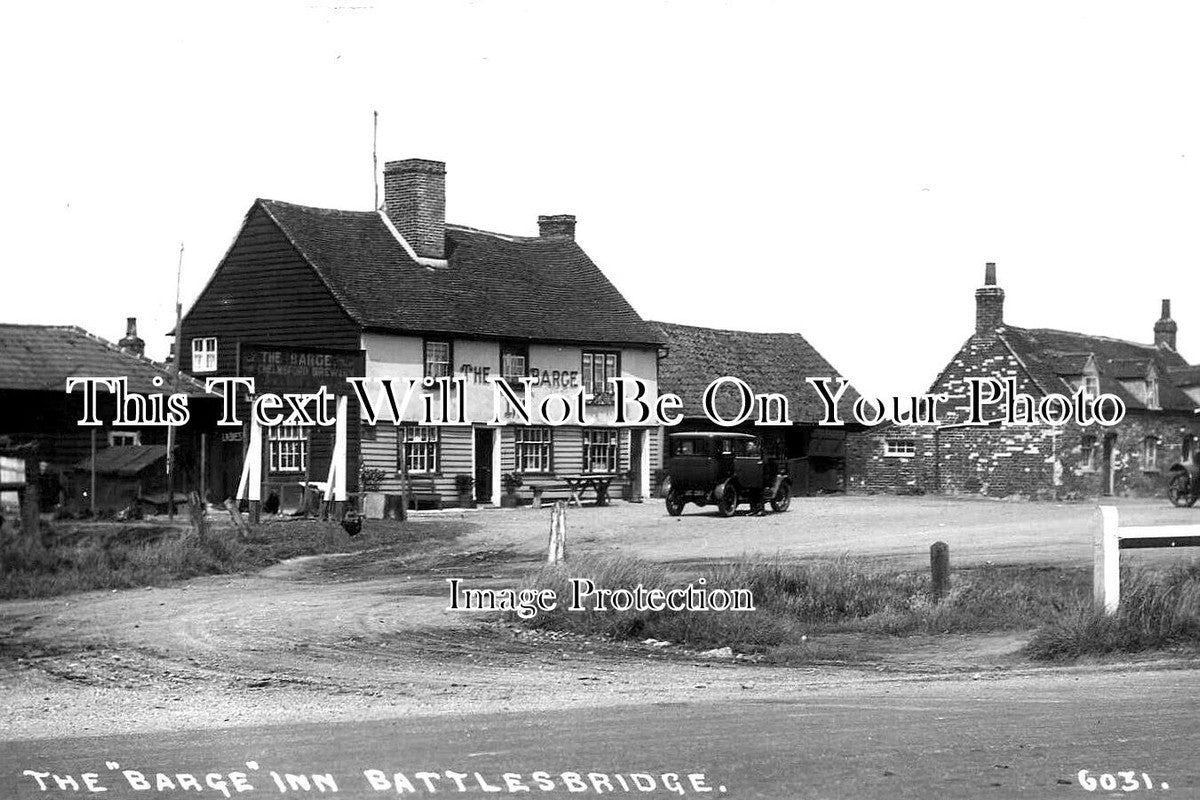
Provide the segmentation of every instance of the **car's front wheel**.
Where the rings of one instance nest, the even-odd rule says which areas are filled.
[[[683,510],[686,501],[676,492],[672,490],[667,493],[665,499],[665,503],[668,514],[672,516],[680,516]]]
[[[791,496],[790,491],[790,485],[784,482],[770,502],[773,511],[778,512],[782,512],[787,511],[790,505]]]
[[[719,514],[724,517],[730,517],[734,515],[739,500],[736,487],[730,482],[726,482],[719,490],[717,501],[717,506]]]

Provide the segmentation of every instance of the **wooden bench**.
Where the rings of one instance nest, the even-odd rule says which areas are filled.
[[[443,509],[443,498],[436,488],[435,479],[431,476],[421,476],[415,477],[409,476],[408,481],[408,489],[407,493],[409,509],[417,510],[422,502],[431,505],[438,510]]]
[[[535,483],[527,484],[533,495],[533,508],[540,508],[543,501],[560,499],[571,501],[575,498],[571,488],[565,483],[546,482],[548,483]]]

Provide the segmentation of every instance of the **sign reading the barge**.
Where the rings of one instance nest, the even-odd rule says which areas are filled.
[[[248,344],[241,344],[238,351],[238,376],[255,378],[256,386],[272,391],[314,390],[322,386],[327,387],[330,394],[351,394],[346,378],[365,374],[365,352],[360,350],[331,350]]]

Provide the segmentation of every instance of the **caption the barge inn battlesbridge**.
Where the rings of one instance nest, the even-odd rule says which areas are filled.
[[[233,243],[181,324],[180,364],[194,378],[252,376],[258,391],[310,391],[323,384],[333,391],[348,392],[347,377],[465,379],[468,425],[420,425],[421,400],[410,403],[398,421],[385,414],[372,426],[351,395],[346,470],[352,492],[360,469],[382,473],[382,492],[399,492],[405,472],[414,490],[452,505],[469,480],[476,502],[499,502],[504,474],[518,476],[525,487],[560,485],[563,476],[606,475],[613,496],[638,497],[648,494],[658,429],[613,425],[612,377],[636,377],[657,393],[657,357],[664,338],[658,327],[643,320],[575,241],[573,215],[540,216],[538,236],[508,236],[445,222],[445,164],[413,158],[385,164],[383,207],[367,212],[313,208],[261,198],[252,204]],[[301,480],[323,480],[333,451],[332,428],[283,425],[267,429],[262,473],[265,499],[274,494],[286,506],[298,500]],[[487,425],[494,409],[491,377],[534,379],[533,398],[583,389],[589,394],[587,425]],[[233,496],[237,489],[247,434],[234,429],[223,435],[209,478],[214,496]]]

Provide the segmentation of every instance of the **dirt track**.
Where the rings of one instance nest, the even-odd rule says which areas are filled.
[[[544,513],[525,511],[468,514],[469,532],[406,561],[370,553],[295,560],[255,575],[198,579],[176,586],[0,604],[0,675],[6,699],[2,720],[5,739],[326,719],[365,719],[402,715],[626,704],[648,697],[674,701],[786,696],[803,686],[927,679],[932,673],[958,679],[1032,670],[1015,655],[1022,637],[914,637],[874,642],[879,660],[836,666],[836,642],[828,644],[825,662],[815,667],[781,668],[699,658],[650,648],[526,634],[482,616],[448,611],[443,577],[457,574],[485,587],[509,583],[537,564],[544,541]],[[724,520],[690,510],[680,521],[667,517],[659,504],[570,511],[569,536],[573,551],[616,549],[679,564],[730,557],[752,550],[798,557],[854,552],[902,562],[924,560],[934,537],[949,541],[957,564],[983,560],[1086,563],[1090,556],[1089,507],[904,499],[828,498],[797,502],[785,516]],[[1178,520],[1174,510],[1145,502],[1127,507],[1131,520]]]

